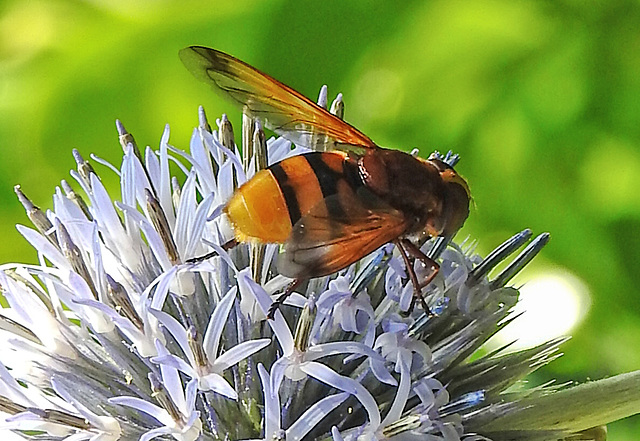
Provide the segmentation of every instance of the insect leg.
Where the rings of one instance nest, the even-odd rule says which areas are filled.
[[[287,286],[283,293],[279,295],[277,299],[272,303],[267,313],[267,318],[273,321],[275,313],[280,307],[284,302],[303,281],[303,279],[296,278]]]
[[[440,268],[438,263],[426,255],[414,244],[410,240],[406,239],[401,239],[402,243],[406,250],[413,258],[417,259],[423,263],[427,268],[430,268],[431,272],[425,281],[421,285],[421,287],[425,287],[431,283],[438,273]]]
[[[186,260],[186,263],[197,263],[202,262],[219,254],[215,250],[204,255],[196,257],[191,258]],[[238,241],[234,238],[221,245],[221,248],[226,251],[238,245]]]
[[[394,243],[398,249],[402,257],[410,279],[414,288],[414,295],[408,310],[406,314],[411,314],[415,306],[416,300],[419,300],[426,314],[430,316],[433,315],[428,306],[421,292],[422,287],[418,280],[406,250],[404,240],[396,240]]]

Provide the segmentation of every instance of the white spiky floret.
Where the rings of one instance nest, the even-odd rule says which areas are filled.
[[[547,385],[527,390],[513,388],[530,373],[557,357],[562,337],[528,350],[481,352],[485,341],[510,322],[518,291],[505,283],[545,246],[548,235],[539,235],[492,280],[486,275],[532,238],[529,229],[515,235],[484,259],[472,253],[475,245],[446,244],[440,239],[422,242],[421,250],[439,260],[441,270],[436,280],[422,291],[433,313],[428,316],[418,307],[407,315],[413,292],[403,263],[388,245],[339,273],[301,284],[270,321],[265,317],[274,300],[291,280],[277,273],[278,245],[242,244],[227,250],[223,245],[234,234],[221,209],[235,189],[264,166],[309,150],[278,137],[265,140],[261,124],[245,115],[243,131],[250,145],[237,146],[229,119],[223,114],[212,131],[201,108],[198,127],[193,131],[188,153],[169,145],[170,129],[166,126],[157,151],[140,148],[121,123],[116,123],[124,155],[119,168],[93,156],[92,160],[120,176],[119,195],[111,197],[92,165],[74,150],[78,169],[71,173],[82,196],[66,180],[54,191],[52,211],[40,211],[17,186],[16,192],[34,226],[17,228],[38,253],[38,264],[1,264],[0,285],[9,306],[0,311],[0,435],[15,433],[32,439],[115,441],[171,437],[179,441],[205,440],[411,440],[444,441],[555,440],[577,434],[596,437],[604,424],[640,410],[637,372],[572,388]],[[340,95],[330,108],[341,117],[344,106]],[[188,260],[212,251],[218,256],[195,263]],[[415,261],[415,274],[424,278],[428,270]],[[328,106],[327,92],[324,88],[319,101]]]

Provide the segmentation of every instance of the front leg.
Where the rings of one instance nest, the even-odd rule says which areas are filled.
[[[422,288],[430,283],[437,274],[439,270],[439,265],[423,253],[412,243],[407,239],[399,239],[394,242],[400,253],[407,269],[408,274],[414,288],[414,295],[408,310],[406,314],[411,314],[415,306],[416,300],[419,300],[423,309],[428,316],[434,316],[421,293]],[[408,254],[414,258],[419,260],[432,270],[430,275],[423,284],[420,284],[415,273],[413,266]]]
[[[440,267],[438,263],[428,256],[421,251],[419,247],[412,243],[409,239],[403,238],[401,241],[406,250],[413,258],[418,260],[422,262],[425,267],[429,268],[431,272],[425,281],[421,284],[421,288],[428,286],[433,280],[439,272]]]

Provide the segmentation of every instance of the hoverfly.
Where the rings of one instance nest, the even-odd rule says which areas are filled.
[[[470,194],[466,181],[436,154],[425,160],[400,151],[379,147],[371,139],[349,124],[289,87],[228,54],[207,47],[193,46],[180,50],[180,58],[193,75],[220,91],[266,127],[293,142],[317,150],[282,160],[259,172],[236,191],[223,209],[233,227],[235,237],[223,247],[227,249],[241,242],[274,243],[284,244],[283,253],[279,256],[278,267],[281,273],[294,279],[291,285],[273,304],[269,317],[301,281],[330,274],[343,269],[387,243],[393,243],[399,250],[414,288],[414,296],[410,309],[418,299],[428,314],[429,309],[421,294],[422,288],[432,281],[440,266],[426,255],[409,239],[418,234],[451,237],[461,228],[469,213]],[[417,259],[432,270],[426,280],[419,282],[409,258]],[[308,141],[319,137],[326,141],[320,144]],[[196,260],[207,258],[216,253],[211,253]]]

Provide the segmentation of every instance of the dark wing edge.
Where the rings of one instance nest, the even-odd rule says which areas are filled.
[[[377,147],[372,140],[354,127],[337,117],[291,88],[244,62],[221,51],[201,46],[191,46],[180,50],[179,57],[188,70],[198,79],[211,85],[233,101],[244,111],[263,122],[265,126],[296,144],[316,150],[339,150],[350,151]]]

